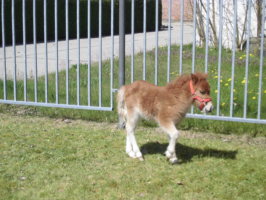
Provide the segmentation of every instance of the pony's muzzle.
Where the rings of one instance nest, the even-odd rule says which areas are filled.
[[[208,112],[212,112],[214,108],[213,103],[212,105],[212,101],[208,101],[210,102],[207,102],[202,111],[203,112],[207,113]]]

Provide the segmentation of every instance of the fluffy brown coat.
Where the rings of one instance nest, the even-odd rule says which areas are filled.
[[[189,82],[192,81],[195,90],[195,94],[203,98],[210,98],[210,87],[206,79],[208,75],[200,73],[195,73],[197,74],[185,75],[179,77],[165,86],[162,87],[151,84],[145,81],[137,81],[131,84],[124,86],[119,89],[117,98],[118,108],[118,112],[120,120],[120,126],[126,125],[127,133],[134,132],[138,119],[141,117],[148,119],[152,119],[156,121],[170,136],[175,134],[171,132],[177,132],[174,125],[179,122],[186,114],[193,102],[193,93],[192,95]],[[127,151],[130,151],[130,145],[127,144],[128,148]],[[198,107],[199,102],[195,101],[195,103]],[[132,145],[134,150],[134,144],[130,144]]]

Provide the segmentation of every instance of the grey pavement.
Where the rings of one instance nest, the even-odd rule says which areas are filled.
[[[23,79],[25,62],[24,55],[24,45],[16,45],[16,70],[17,79]],[[45,43],[37,43],[37,66],[38,76],[42,76],[45,75]],[[33,78],[35,73],[34,45],[31,44],[26,45],[27,51],[27,72],[28,78]],[[67,56],[67,50],[66,41],[58,41],[58,66],[59,70],[66,70]],[[47,46],[48,56],[48,73],[56,72],[56,46],[54,42],[48,42]],[[12,46],[6,47],[6,70],[8,79],[13,79],[14,61],[14,50]],[[77,40],[69,40],[69,60],[70,66],[78,63],[78,46]],[[102,37],[102,60],[111,59],[111,37]],[[88,63],[88,39],[80,39],[80,61],[82,65]],[[99,38],[91,38],[91,62],[98,62],[99,58]],[[192,23],[185,22],[184,25],[184,34],[183,43],[186,44],[192,43],[193,37],[193,27]],[[180,24],[176,22],[172,23],[171,40],[171,44],[180,44]],[[156,44],[156,39],[155,32],[148,32],[146,35],[146,50],[148,51],[154,49]],[[143,51],[143,33],[138,33],[134,35],[135,54]],[[159,31],[159,46],[168,46],[168,30],[167,29]],[[0,79],[3,79],[4,66],[3,49],[1,46],[0,51]],[[119,37],[114,35],[114,57],[119,57]],[[131,55],[131,33],[126,36],[126,55]]]

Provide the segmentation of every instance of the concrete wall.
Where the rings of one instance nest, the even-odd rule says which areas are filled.
[[[181,0],[172,0],[172,20],[176,21],[180,20],[181,6]],[[193,19],[193,12],[192,7],[190,1],[191,0],[184,0],[184,20],[187,21],[192,21]],[[164,20],[168,20],[168,1],[170,0],[162,0],[162,19]]]

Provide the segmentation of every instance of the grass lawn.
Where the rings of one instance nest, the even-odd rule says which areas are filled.
[[[218,50],[210,47],[209,52],[208,73],[211,86],[212,95],[215,107],[220,106],[220,115],[229,117],[230,109],[231,66],[232,51],[223,49],[222,53],[221,76],[220,84],[221,84],[220,104],[217,105],[218,64]],[[3,105],[0,105],[0,112],[21,113],[32,115],[77,119],[81,119],[104,122],[117,122],[117,117],[116,112],[106,112],[66,109],[17,106]],[[185,119],[178,128],[185,130],[207,131],[228,134],[248,134],[252,136],[266,136],[266,125],[249,124],[245,123],[226,122],[196,119]],[[243,117],[244,101],[245,73],[245,52],[236,52],[234,84],[233,116],[238,117]],[[247,106],[247,118],[257,118],[258,102],[259,72],[259,57],[250,53],[249,64]],[[110,106],[110,61],[104,61],[102,64],[102,106]],[[165,85],[167,81],[167,47],[163,47],[159,49],[158,63],[158,85]],[[91,106],[98,106],[99,98],[98,63],[93,63],[91,69]],[[88,93],[88,70],[87,65],[80,65],[80,105],[87,105]],[[69,72],[69,100],[70,104],[76,104],[77,93],[76,66],[73,66]],[[172,46],[171,57],[170,79],[172,80],[179,75],[179,46]],[[192,67],[192,54],[191,45],[183,46],[183,73],[191,73]],[[149,51],[146,56],[147,66],[146,72],[147,81],[154,83],[154,73],[155,57],[154,51]],[[59,103],[66,104],[66,71],[59,72]],[[204,71],[205,65],[205,49],[197,46],[195,61],[195,71]],[[266,120],[266,61],[264,58],[264,70],[262,75],[263,79],[262,93],[261,118]],[[142,79],[143,54],[141,53],[135,56],[134,80]],[[56,98],[55,91],[55,74],[49,74],[48,88],[48,101],[54,103]],[[45,84],[44,77],[38,78],[38,102],[45,102]],[[34,101],[34,80],[28,80],[27,96],[29,101]],[[17,81],[17,100],[24,100],[24,85],[23,81]],[[126,57],[126,82],[130,84],[131,76],[131,57]],[[118,88],[118,60],[114,59],[114,88]],[[7,99],[13,99],[13,80],[7,81]],[[0,98],[3,99],[3,82],[0,80]],[[154,124],[148,123],[148,125],[154,126]],[[194,109],[197,114],[198,109]],[[216,115],[216,110],[212,113]]]
[[[125,142],[124,131],[115,129],[116,124],[90,122],[79,120],[53,119],[45,117],[19,116],[8,114],[0,114],[0,195],[1,199],[23,199],[27,200],[48,199],[207,199],[266,199],[266,176],[265,167],[266,159],[265,155],[266,143],[265,137],[258,137],[254,138],[247,135],[240,136],[199,133],[194,133],[182,131],[176,151],[181,163],[177,165],[170,165],[162,154],[167,146],[167,138],[158,128],[140,127],[137,131],[137,139],[145,158],[144,162],[128,158],[125,153]]]

